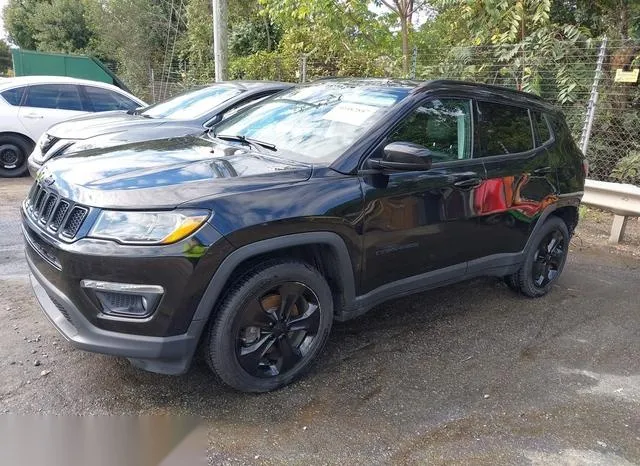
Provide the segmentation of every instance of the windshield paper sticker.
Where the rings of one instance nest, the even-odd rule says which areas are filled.
[[[341,102],[323,116],[324,121],[325,120],[335,121],[357,126],[360,126],[379,109],[378,107],[350,102]]]

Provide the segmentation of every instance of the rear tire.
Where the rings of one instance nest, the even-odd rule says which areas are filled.
[[[274,260],[255,267],[232,285],[210,323],[204,341],[204,356],[208,365],[224,383],[240,391],[249,392],[265,392],[279,388],[290,383],[306,372],[321,352],[328,338],[333,318],[333,299],[331,291],[325,279],[316,269],[305,263],[287,260]]]
[[[17,177],[24,176],[28,170],[27,160],[33,148],[33,144],[24,138],[16,135],[9,134],[7,135],[0,135],[0,177]]]
[[[566,262],[570,239],[570,235],[566,224],[560,217],[550,216],[532,238],[531,246],[527,252],[522,267],[515,273],[504,278],[509,287],[529,297],[535,298],[546,295],[560,275]]]

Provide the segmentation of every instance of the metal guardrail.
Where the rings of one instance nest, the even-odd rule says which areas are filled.
[[[619,243],[623,238],[627,221],[629,217],[640,217],[640,188],[632,185],[591,180],[586,180],[584,194],[582,201],[583,204],[609,211],[614,212],[614,218],[609,241],[612,243]]]

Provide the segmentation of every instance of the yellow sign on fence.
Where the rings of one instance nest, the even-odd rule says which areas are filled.
[[[629,71],[625,71],[622,69],[617,69],[615,76],[615,82],[626,83],[637,83],[640,72],[640,69],[636,69]]]

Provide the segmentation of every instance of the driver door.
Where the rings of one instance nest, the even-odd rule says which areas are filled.
[[[466,262],[482,251],[475,239],[477,210],[475,204],[476,191],[487,178],[482,160],[473,159],[473,100],[466,98],[444,98],[432,97],[422,102],[394,127],[370,157],[380,158],[386,145],[392,142],[408,142],[421,145],[432,152],[432,167],[424,171],[408,171],[360,176],[365,200],[363,230],[365,249],[362,286],[365,293],[384,285],[431,272],[435,282],[447,274],[458,275],[466,273]]]

